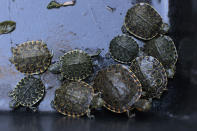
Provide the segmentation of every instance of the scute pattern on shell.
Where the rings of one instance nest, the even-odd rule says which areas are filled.
[[[133,72],[126,68],[125,66],[117,64],[118,65],[112,65],[106,68],[99,71],[95,79],[94,84],[94,88],[102,93],[102,97],[104,101],[104,106],[108,109],[114,112],[119,113],[125,112],[130,109],[133,104],[137,101],[138,101],[141,95],[142,90],[141,85],[139,81]]]
[[[148,44],[145,44],[145,53],[148,53],[146,54],[152,56],[156,58],[162,63],[165,68],[173,68],[175,65],[177,61],[178,57],[176,47],[173,41],[169,36],[161,35],[160,36],[151,40],[146,43]]]
[[[16,69],[22,73],[29,74],[39,74],[45,72],[48,68],[51,63],[52,55],[48,49],[46,44],[41,41],[29,41],[24,43],[23,43],[19,45],[15,48],[12,48],[13,57],[13,64],[15,65]]]
[[[159,97],[160,97],[163,92],[166,88],[167,84],[167,76],[164,68],[162,64],[155,58],[151,56],[140,56],[133,60],[131,64],[131,69],[135,74],[139,80],[141,82],[143,91],[147,92],[146,93],[146,97],[150,98]]]
[[[90,56],[88,54],[81,50],[72,50],[74,51],[70,51],[64,54],[65,55],[61,57],[60,60],[62,62],[61,73],[64,77],[70,80],[82,80],[86,78],[90,75],[91,75],[93,71],[92,60]]]
[[[128,10],[126,16],[125,15],[125,20],[124,24],[126,28],[129,32],[138,38],[145,40],[149,40],[155,37],[159,32],[161,28],[163,22],[161,17],[158,13],[153,7],[146,3],[141,3],[137,4]]]
[[[28,76],[22,79],[21,80],[17,85],[13,91],[14,93],[13,97],[16,102],[18,102],[23,106],[30,107],[38,102],[43,98],[45,90],[45,87],[40,79],[35,78],[32,76]]]
[[[137,43],[132,37],[125,35],[120,35],[115,37],[111,40],[109,48],[109,50],[113,59],[121,63],[131,63],[132,60],[136,57],[137,57],[138,51],[139,53],[139,48]]]
[[[72,82],[63,84],[62,86],[55,91],[55,95],[54,104],[56,110],[62,114],[65,115],[73,117],[77,117],[82,116],[88,111],[90,105],[93,98],[94,91],[92,87],[88,84],[84,82],[80,81],[75,81],[77,82]]]

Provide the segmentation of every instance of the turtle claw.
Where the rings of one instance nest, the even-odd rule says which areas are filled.
[[[28,107],[34,112],[35,112],[39,109],[37,107]]]
[[[127,113],[128,118],[130,119],[135,117],[135,113],[132,111],[128,110]]]
[[[87,117],[90,119],[95,119],[95,116],[90,114],[92,113],[91,112],[89,108],[87,112]]]
[[[88,118],[91,119],[95,119],[95,116],[93,115],[88,115]]]

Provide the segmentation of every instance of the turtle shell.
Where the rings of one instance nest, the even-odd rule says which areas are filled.
[[[124,24],[129,33],[130,33],[137,37],[138,38],[145,40],[149,40],[153,38],[159,33],[162,27],[162,23],[163,24],[161,16],[158,13],[152,6],[146,3],[140,3],[138,4],[137,4],[128,10],[126,14]]]
[[[137,55],[139,51],[139,47],[137,43],[132,37],[125,35],[120,35],[115,37],[111,40],[110,44],[109,49],[111,55],[113,59],[121,63],[131,63],[132,60],[136,57],[137,57]]]
[[[139,80],[141,82],[143,91],[147,92],[146,93],[146,97],[151,98],[157,97],[158,98],[160,97],[164,90],[166,90],[167,82],[167,76],[164,68],[162,64],[155,58],[151,56],[140,56],[133,60],[131,64],[131,69],[135,74]]]
[[[27,107],[31,107],[41,100],[43,98],[45,90],[45,87],[41,80],[32,76],[28,76],[22,79],[21,80],[17,85],[13,91],[13,96],[12,94],[13,99],[21,105]]]
[[[51,63],[52,55],[48,49],[46,44],[41,41],[30,41],[23,43],[19,45],[15,48],[11,48],[13,55],[11,59],[13,60],[11,62],[15,65],[16,69],[22,73],[29,74],[39,74],[45,72],[48,68]]]
[[[112,65],[106,68],[99,71],[96,76],[94,83],[94,88],[102,93],[102,97],[104,101],[104,106],[108,109],[112,111],[117,113],[121,113],[125,112],[130,109],[133,104],[138,101],[141,95],[142,89],[141,85],[139,81],[133,72],[128,69],[127,67],[122,65],[116,64],[117,65]]]
[[[172,69],[174,68],[178,58],[176,47],[173,41],[169,36],[161,35],[160,36],[151,40],[146,43],[148,44],[145,44],[145,53],[150,56],[152,56],[158,59],[163,65],[166,69],[172,68]]]
[[[61,74],[66,78],[70,80],[80,80],[84,79],[90,75],[91,75],[93,71],[92,60],[90,56],[88,54],[81,50],[73,50],[64,54],[60,59],[61,63],[62,63],[61,70]]]
[[[84,82],[80,81],[74,81],[72,82],[66,83],[64,84],[59,88],[55,91],[55,97],[53,103],[56,110],[61,114],[73,117],[77,117],[82,116],[87,113],[88,110],[90,105],[93,98],[94,91],[92,87],[88,84]]]

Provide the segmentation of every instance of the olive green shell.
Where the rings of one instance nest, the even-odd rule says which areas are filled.
[[[113,59],[121,63],[131,63],[132,60],[136,57],[137,57],[138,51],[139,53],[139,48],[137,43],[132,37],[125,35],[120,35],[115,37],[111,40],[110,44],[109,49],[111,55]]]
[[[31,107],[41,100],[43,98],[45,90],[45,87],[41,80],[32,76],[28,76],[24,78],[19,82],[18,83],[14,90],[12,91],[13,93],[12,95],[13,99],[21,105],[27,107]]]
[[[55,97],[53,103],[56,110],[61,114],[73,117],[77,117],[82,116],[87,113],[88,110],[90,105],[93,98],[94,91],[92,87],[88,84],[84,82],[80,81],[75,81],[77,82],[72,82],[63,84],[62,86],[55,91]]]
[[[116,64],[118,65],[112,65],[98,72],[98,73],[96,76],[94,83],[94,88],[102,93],[102,97],[104,101],[104,105],[105,107],[113,112],[120,113],[125,112],[130,109],[133,104],[138,101],[141,95],[142,89],[141,85],[135,74],[126,67],[122,65]]]
[[[93,71],[92,60],[90,56],[88,54],[81,50],[73,50],[63,54],[65,55],[61,57],[60,60],[62,64],[61,67],[61,75],[70,80],[82,80],[86,78],[91,75]]]
[[[150,5],[146,3],[140,3],[138,4],[137,4],[128,10],[126,14],[124,24],[129,33],[130,33],[137,37],[138,38],[145,40],[149,40],[155,37],[160,31],[162,27],[162,19],[161,17],[155,9]]]
[[[145,52],[146,54],[154,57],[158,59],[163,65],[166,69],[174,68],[178,58],[176,47],[173,41],[169,36],[161,35],[160,36],[151,40],[146,43],[148,44],[145,44]]]
[[[131,69],[135,74],[139,80],[141,82],[143,91],[147,92],[146,93],[146,97],[151,98],[155,98],[155,97],[159,98],[163,92],[165,89],[166,91],[167,81],[167,76],[164,68],[160,62],[155,58],[151,56],[140,56],[133,60],[131,64]]]
[[[15,48],[12,47],[11,50],[13,54],[12,59],[11,57],[11,62],[15,65],[16,69],[22,73],[29,74],[39,74],[45,72],[48,68],[51,63],[52,55],[48,49],[46,44],[41,41],[30,41],[23,43],[19,45]]]

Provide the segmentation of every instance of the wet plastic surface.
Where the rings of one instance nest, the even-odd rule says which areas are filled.
[[[169,34],[175,42],[179,53],[179,59],[177,65],[177,72],[174,79],[170,79],[168,86],[168,92],[164,94],[161,100],[155,100],[151,113],[137,113],[135,118],[131,120],[127,119],[125,114],[116,114],[105,110],[93,112],[96,118],[95,120],[89,120],[85,117],[77,120],[69,119],[56,113],[50,106],[50,102],[54,97],[54,91],[61,83],[57,80],[57,76],[47,72],[42,75],[42,79],[46,86],[46,94],[44,100],[39,104],[39,113],[26,112],[22,110],[13,112],[10,112],[9,103],[10,99],[7,95],[8,91],[14,88],[18,81],[23,77],[8,60],[11,55],[10,47],[28,40],[41,40],[45,41],[50,49],[53,49],[55,55],[52,61],[56,61],[62,54],[61,50],[70,50],[76,48],[84,49],[87,48],[103,48],[102,54],[103,58],[106,52],[107,53],[110,40],[115,36],[121,33],[121,28],[127,10],[134,4],[146,0],[111,0],[107,1],[101,0],[78,0],[75,6],[63,7],[59,9],[54,9],[48,10],[46,8],[50,0],[46,1],[20,0],[1,0],[0,7],[0,21],[11,20],[16,21],[16,30],[10,34],[4,35],[0,35],[0,127],[9,130],[64,130],[129,130],[133,129],[152,130],[166,129],[171,128],[179,130],[190,129],[196,129],[197,111],[196,93],[197,89],[197,59],[196,61],[197,53],[197,25],[196,27],[197,19],[197,2],[194,0],[168,0],[153,0],[150,2],[157,10],[163,18],[165,22],[169,23],[171,27]],[[106,5],[117,9],[113,12],[107,11]]]

